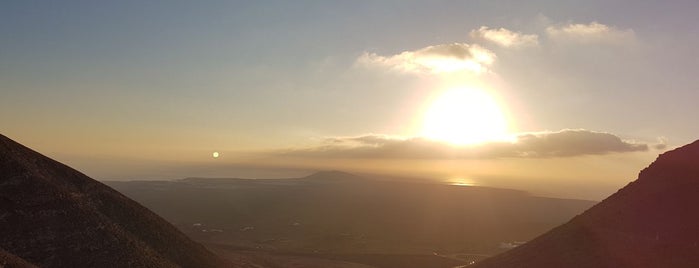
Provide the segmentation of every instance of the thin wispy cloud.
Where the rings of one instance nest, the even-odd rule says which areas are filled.
[[[445,73],[460,72],[464,71],[472,73],[480,73],[488,71],[488,66],[492,65],[496,58],[495,53],[479,45],[463,43],[453,43],[449,44],[442,44],[430,46],[415,50],[402,52],[394,55],[387,55],[387,56],[366,52],[357,59],[356,64],[365,67],[375,67],[384,68],[400,72],[415,73]]]
[[[509,48],[535,47],[539,45],[539,39],[537,34],[524,34],[520,32],[516,32],[503,28],[494,29],[483,26],[478,29],[472,30],[468,35],[475,40],[490,42],[502,47]]]
[[[355,66],[366,68],[375,68],[403,73],[422,73],[433,74],[463,72],[474,74],[489,72],[497,57],[494,52],[478,44],[490,43],[500,47],[513,49],[529,47],[539,47],[545,42],[576,44],[602,44],[617,45],[634,44],[636,40],[635,32],[631,29],[622,30],[615,27],[596,22],[592,22],[587,24],[573,23],[550,25],[545,28],[546,37],[541,40],[538,34],[528,34],[503,28],[491,28],[484,26],[470,31],[469,35],[474,44],[459,42],[433,45],[414,50],[408,50],[392,55],[382,55],[371,52],[365,52],[356,59]]]
[[[592,22],[588,24],[580,24],[572,23],[561,25],[548,26],[546,29],[546,33],[551,40],[561,42],[591,43],[608,44],[621,45],[634,43],[636,39],[635,32],[631,29],[624,30],[596,22]]]

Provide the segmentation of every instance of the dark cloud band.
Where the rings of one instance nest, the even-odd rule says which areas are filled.
[[[492,142],[476,145],[456,146],[441,142],[420,138],[400,138],[382,135],[367,135],[355,137],[341,137],[329,138],[322,145],[308,148],[290,150],[280,153],[285,156],[304,157],[359,158],[394,158],[453,159],[457,158],[478,159],[507,158],[534,158],[567,157],[586,155],[601,155],[613,153],[638,152],[648,151],[650,146],[654,148],[662,148],[655,144],[640,143],[624,140],[614,134],[584,130],[575,130],[567,129],[556,132],[527,133],[518,135],[515,142]]]

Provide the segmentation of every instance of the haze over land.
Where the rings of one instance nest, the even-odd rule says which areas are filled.
[[[9,1],[0,8],[0,122],[4,133],[101,179],[168,179],[188,177],[297,177],[319,170],[336,169],[354,172],[427,178],[445,182],[460,180],[481,185],[523,189],[544,195],[600,199],[634,178],[636,172],[662,151],[691,141],[699,129],[699,125],[686,123],[685,116],[699,113],[696,75],[698,7],[694,1],[652,2],[623,1],[547,2],[493,1],[357,2],[210,2],[184,3],[125,1],[110,3]]]
[[[364,268],[371,267],[438,268],[469,264],[529,239],[587,208],[595,202],[534,197],[520,191],[480,187],[434,184],[422,182],[388,181],[362,177],[337,171],[319,172],[306,177],[270,180],[220,179],[193,178],[177,181],[114,181],[108,183],[120,192],[0,135],[0,220],[2,239],[0,243],[0,265],[11,267],[105,267],[284,267]],[[124,195],[132,197],[161,215],[203,246],[191,240],[157,215]]]
[[[529,240],[569,219],[595,204],[591,201],[535,197],[515,190],[427,183],[423,181],[384,180],[334,171],[317,173],[302,178],[270,179],[265,180],[192,178],[174,181],[108,181],[108,185],[141,203],[167,219],[193,238],[204,243],[236,249],[253,249],[280,253],[313,254],[335,254],[338,259],[352,260],[349,256],[364,254],[377,257],[388,255],[395,259],[408,258],[412,255],[431,256],[435,255],[452,256],[462,264],[504,251],[502,244]]]

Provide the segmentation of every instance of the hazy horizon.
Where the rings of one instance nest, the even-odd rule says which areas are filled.
[[[229,2],[213,1],[190,3],[123,1],[115,3],[11,1],[0,4],[0,133],[99,179],[175,179],[189,177],[279,178],[300,176],[318,170],[339,170],[354,173],[426,178],[445,182],[461,180],[468,184],[525,190],[540,195],[600,200],[630,182],[661,153],[696,140],[699,127],[688,117],[699,112],[697,82],[699,33],[698,4],[692,1],[659,2],[613,1],[560,2],[418,1],[287,2],[283,1]]]

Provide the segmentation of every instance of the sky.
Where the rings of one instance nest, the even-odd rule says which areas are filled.
[[[660,153],[698,139],[699,128],[694,116],[699,114],[699,79],[695,73],[699,68],[699,5],[694,1],[440,1],[5,1],[0,4],[0,133],[101,180],[123,179],[173,179],[196,176],[265,178],[302,176],[316,170],[332,169],[358,173],[428,179],[464,185],[477,185],[523,189],[535,194],[599,200],[629,182]]]

